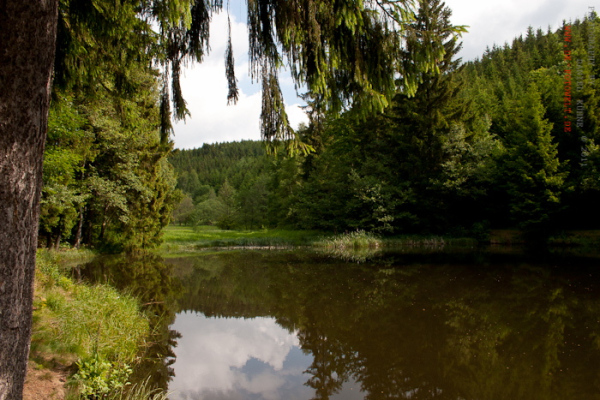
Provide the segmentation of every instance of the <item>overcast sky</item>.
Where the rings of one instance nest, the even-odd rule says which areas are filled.
[[[224,57],[227,33],[227,17],[223,14],[215,15],[211,27],[211,52],[202,64],[187,68],[182,79],[183,92],[192,116],[174,125],[175,148],[198,148],[204,143],[228,142],[249,139],[256,140],[260,139],[259,119],[261,104],[260,85],[251,82],[248,72],[248,39],[245,20],[241,20],[246,5],[232,0],[232,39],[240,97],[237,105],[227,106],[227,85],[225,76]],[[519,35],[525,34],[528,26],[546,31],[549,25],[555,31],[563,22],[583,18],[597,2],[592,0],[492,0],[483,1],[446,0],[446,5],[453,10],[452,22],[456,25],[469,25],[468,32],[462,36],[463,49],[460,55],[466,61],[481,56],[487,46],[501,45]],[[302,101],[295,96],[293,84],[289,76],[282,75],[280,79],[287,106],[288,115],[293,126],[307,119],[300,107]]]

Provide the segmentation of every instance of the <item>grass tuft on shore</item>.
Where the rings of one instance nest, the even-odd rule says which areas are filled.
[[[382,240],[374,234],[361,230],[335,235],[331,237],[323,239],[315,243],[318,247],[321,247],[337,249],[348,249],[371,248],[378,248],[382,246]]]

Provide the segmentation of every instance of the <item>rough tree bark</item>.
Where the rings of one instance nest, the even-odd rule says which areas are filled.
[[[38,228],[39,203],[42,180],[42,162],[47,126],[50,86],[55,49],[58,0],[0,0],[0,400],[21,400],[30,345],[34,271]]]

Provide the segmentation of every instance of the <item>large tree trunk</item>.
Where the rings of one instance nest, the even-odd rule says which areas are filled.
[[[42,162],[46,133],[50,86],[55,49],[58,0],[0,0],[0,400],[21,400],[29,352],[35,260],[38,227],[39,203],[42,180]]]

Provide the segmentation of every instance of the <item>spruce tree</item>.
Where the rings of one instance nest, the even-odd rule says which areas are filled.
[[[499,172],[505,189],[509,197],[509,212],[515,224],[533,239],[542,239],[551,233],[552,222],[561,207],[561,198],[567,173],[558,157],[557,143],[554,142],[551,132],[552,126],[544,116],[545,111],[537,86],[532,82],[527,88],[527,94],[522,100],[516,101],[510,112],[512,133],[505,140],[506,152],[501,159]]]
[[[460,99],[461,82],[459,76],[462,60],[456,57],[461,47],[455,32],[464,28],[453,26],[450,21],[451,11],[441,0],[424,0],[419,3],[419,9],[413,27],[415,34],[407,39],[407,48],[412,57],[405,57],[405,63],[417,56],[429,41],[436,41],[444,50],[444,56],[438,60],[434,70],[424,72],[419,75],[420,79],[414,98],[399,93],[395,98],[390,111],[386,116],[393,121],[390,148],[395,149],[393,157],[398,168],[399,181],[394,182],[397,187],[409,182],[413,195],[408,210],[419,218],[422,229],[437,231],[444,228],[443,216],[446,206],[439,193],[432,192],[432,182],[439,178],[445,158],[444,145],[454,126],[464,120],[470,102]]]

